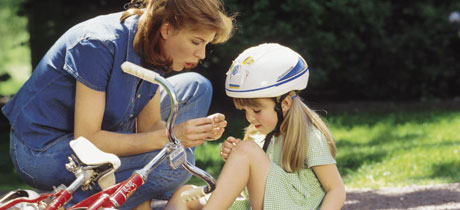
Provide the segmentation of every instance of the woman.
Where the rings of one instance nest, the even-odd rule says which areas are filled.
[[[51,190],[53,186],[70,183],[75,179],[74,175],[64,169],[67,158],[72,152],[68,144],[69,141],[80,136],[87,138],[101,150],[118,155],[121,160],[121,166],[116,172],[116,181],[122,181],[128,178],[134,170],[139,169],[162,149],[168,141],[164,129],[165,125],[163,119],[169,111],[167,100],[165,104],[160,103],[161,97],[159,87],[121,72],[120,66],[123,62],[128,61],[154,70],[163,74],[169,71],[180,71],[195,67],[199,61],[205,58],[205,48],[208,43],[216,44],[225,42],[231,35],[233,28],[233,19],[225,14],[222,3],[218,0],[147,0],[138,7],[132,7],[126,11],[97,17],[78,24],[70,29],[60,37],[38,64],[30,78],[18,92],[1,110],[11,123],[10,146],[10,154],[19,176],[29,185],[42,190]],[[205,140],[215,140],[221,136],[226,125],[225,117],[221,114],[216,114],[206,117],[212,94],[210,82],[199,74],[190,72],[167,78],[175,87],[180,103],[180,112],[176,122],[175,134],[186,148],[201,145]],[[146,183],[123,205],[121,209],[148,209],[151,199],[167,199],[176,188],[186,182],[190,176],[185,170],[172,170],[165,160],[148,178]],[[72,204],[81,200],[96,192],[98,188],[91,191],[78,191],[73,194]],[[194,162],[194,154],[187,154],[188,161]],[[140,5],[133,1],[130,5]]]

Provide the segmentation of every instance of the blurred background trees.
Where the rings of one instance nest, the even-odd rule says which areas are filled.
[[[311,80],[305,94],[316,100],[424,100],[452,98],[460,96],[460,40],[457,36],[458,25],[448,23],[448,16],[451,11],[460,8],[460,2],[427,0],[417,1],[383,1],[371,0],[367,1],[353,0],[279,0],[233,1],[226,1],[231,10],[240,12],[238,19],[239,29],[228,45],[219,48],[218,54],[224,59],[235,57],[237,53],[248,46],[263,42],[278,42],[291,47],[304,55],[311,68]],[[222,64],[230,62],[226,60]]]
[[[460,98],[460,40],[457,36],[458,25],[449,23],[448,18],[451,11],[460,9],[460,1],[450,1],[422,0],[421,1],[371,0],[366,1],[352,0],[224,0],[228,12],[237,14],[237,29],[233,38],[223,45],[211,47],[203,64],[207,70],[198,70],[213,82],[215,93],[215,105],[228,102],[224,90],[225,73],[233,60],[244,48],[265,42],[277,42],[288,46],[302,54],[310,65],[311,75],[307,91],[301,94],[308,100],[321,101],[368,100],[377,101],[419,101]],[[24,0],[19,14],[27,16],[32,67],[36,65],[44,54],[57,38],[69,28],[80,21],[102,14],[123,10],[123,6],[129,0],[81,0],[77,1],[55,0]]]

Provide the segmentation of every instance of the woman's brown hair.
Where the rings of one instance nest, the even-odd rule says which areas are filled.
[[[190,30],[214,30],[216,34],[211,44],[217,44],[226,42],[231,36],[234,29],[233,23],[235,18],[226,15],[223,4],[220,0],[146,0],[142,1],[136,0],[131,0],[131,7],[122,14],[121,21],[133,15],[139,15],[140,19],[138,25],[138,30],[135,37],[133,45],[137,53],[142,56],[144,63],[156,66],[169,66],[173,63],[170,58],[162,54],[159,43],[161,38],[160,33],[160,28],[163,23],[167,23],[177,30],[187,29]]]

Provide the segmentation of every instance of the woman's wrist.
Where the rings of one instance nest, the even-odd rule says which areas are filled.
[[[149,145],[148,147],[151,148],[152,152],[154,150],[162,149],[169,141],[168,138],[164,129],[162,129],[153,131],[147,133],[147,141]]]

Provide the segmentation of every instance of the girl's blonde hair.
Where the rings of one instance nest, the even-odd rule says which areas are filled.
[[[300,97],[294,97],[292,103],[290,110],[286,114],[280,128],[280,134],[284,136],[284,139],[281,160],[281,165],[283,169],[289,172],[294,172],[304,168],[304,164],[308,148],[309,134],[310,126],[313,126],[319,130],[325,137],[329,147],[332,156],[335,158],[336,150],[335,142],[331,133],[327,126],[318,114],[312,110],[304,103]],[[256,98],[247,98],[243,99],[239,98],[234,98],[235,107],[251,106],[256,107],[260,105]],[[249,126],[246,130],[244,140],[250,139],[251,134],[256,132],[254,127]],[[297,94],[296,91],[291,91],[287,97],[291,97]],[[280,96],[275,99],[278,101]]]
[[[133,45],[137,53],[142,56],[144,63],[156,66],[171,66],[172,60],[161,53],[159,42],[161,39],[160,32],[160,28],[164,23],[168,23],[176,30],[180,30],[184,29],[191,30],[212,30],[216,32],[214,39],[211,43],[214,44],[225,43],[231,36],[234,29],[234,17],[226,15],[223,4],[220,0],[131,0],[131,5],[136,5],[122,13],[121,22],[133,15],[139,15],[140,19],[138,23],[138,30],[135,37]]]

